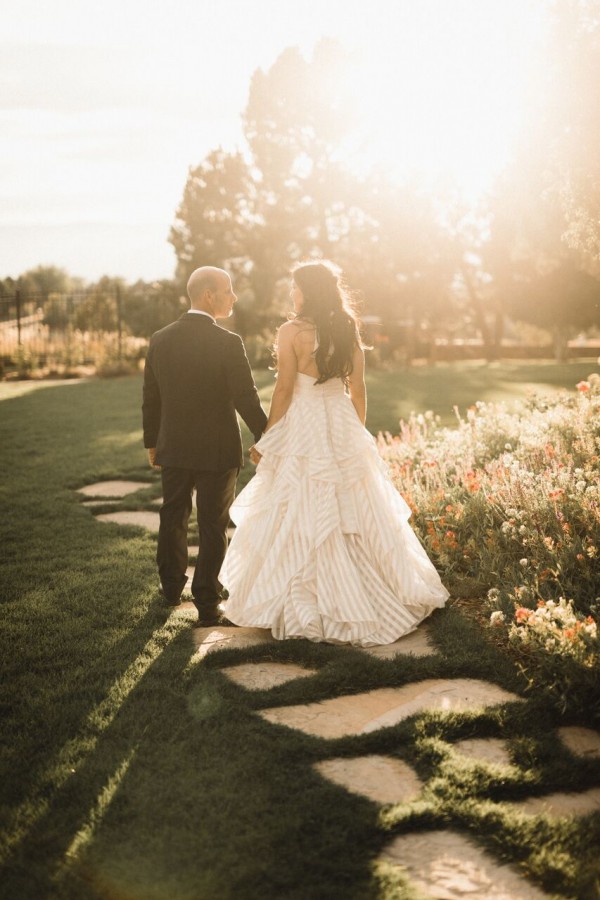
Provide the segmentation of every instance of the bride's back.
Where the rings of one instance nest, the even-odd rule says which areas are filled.
[[[317,336],[316,328],[312,323],[302,320],[294,320],[294,325],[296,332],[294,336],[293,344],[297,359],[297,364],[298,372],[305,374],[318,379],[320,374],[314,357],[314,352],[317,346],[316,334]]]

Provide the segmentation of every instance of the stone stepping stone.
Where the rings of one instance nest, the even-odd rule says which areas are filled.
[[[160,520],[159,514],[151,511],[118,511],[110,513],[101,514],[96,517],[98,521],[107,522],[111,522],[123,525],[129,525],[140,526],[152,532],[158,532]]]
[[[504,702],[521,700],[518,696],[503,690],[494,684],[472,679],[459,679],[447,680],[429,679],[397,688],[383,688],[356,695],[347,695],[312,704],[265,709],[259,713],[269,722],[295,728],[312,735],[328,738],[336,738],[373,732],[381,728],[393,725],[422,710],[460,711],[478,709]]]
[[[460,741],[453,745],[454,749],[461,754],[476,762],[489,763],[505,766],[511,765],[511,760],[504,740],[497,738],[487,738],[485,739],[468,739]]]
[[[193,629],[193,641],[196,649],[194,656],[204,657],[209,653],[224,649],[239,649],[261,644],[270,643],[275,641],[270,631],[265,629],[226,626],[228,627],[214,626],[216,627],[198,628]]]
[[[78,489],[78,493],[88,497],[97,498],[123,498],[144,488],[150,485],[146,482],[139,482],[123,480],[112,480],[91,484]]]
[[[88,500],[82,502],[81,505],[87,508],[95,508],[104,506],[111,501],[103,500]]]
[[[600,733],[594,730],[588,728],[575,726],[566,726],[558,729],[558,733],[561,740],[574,755],[580,756],[586,758],[595,758],[600,757]]]
[[[531,797],[521,801],[504,803],[503,805],[532,816],[544,814],[552,819],[573,816],[583,816],[600,811],[600,788],[593,788],[586,791],[576,793],[570,792],[559,792],[539,797]]]
[[[450,831],[423,831],[418,833],[398,836],[381,854],[380,859],[399,866],[405,871],[416,891],[421,891],[425,896],[439,900],[457,900],[466,896],[471,900],[541,900],[549,896],[523,879],[515,868],[498,862],[489,854],[463,835]]]
[[[316,670],[307,669],[295,664],[271,662],[257,662],[227,667],[222,670],[224,674],[236,683],[250,690],[267,690],[293,680],[310,676],[316,673]]]
[[[422,657],[436,654],[436,651],[429,642],[427,626],[422,625],[416,630],[402,637],[397,641],[391,644],[371,647],[361,648],[368,653],[379,658],[392,658],[400,654],[411,654],[418,657]]]
[[[323,776],[353,793],[361,795],[379,804],[406,803],[414,801],[420,794],[423,784],[409,765],[400,760],[382,755],[369,755],[350,759],[340,758],[326,760],[315,764],[314,768]]]

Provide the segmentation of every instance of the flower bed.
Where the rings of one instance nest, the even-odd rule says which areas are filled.
[[[413,523],[447,584],[458,595],[467,589],[480,598],[491,628],[518,657],[532,687],[544,685],[562,707],[577,711],[592,704],[594,716],[600,717],[600,648],[596,628],[600,607],[600,376],[595,374],[577,385],[576,395],[561,393],[553,399],[534,397],[511,412],[502,404],[477,403],[464,417],[457,416],[457,429],[442,429],[432,413],[412,417],[401,425],[400,436],[379,435],[379,450],[391,468],[396,485],[413,510]]]

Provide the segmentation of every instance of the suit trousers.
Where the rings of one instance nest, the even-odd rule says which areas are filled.
[[[220,472],[190,470],[172,467],[162,467],[163,504],[160,509],[160,522],[157,551],[157,562],[162,589],[168,602],[175,603],[179,600],[187,580],[188,551],[187,536],[189,519],[192,508],[192,493],[195,486],[199,540],[199,550],[192,583],[192,596],[201,617],[214,615],[221,598],[222,585],[217,578],[227,550],[227,537],[226,532],[229,521],[229,510],[234,498],[239,467]]]

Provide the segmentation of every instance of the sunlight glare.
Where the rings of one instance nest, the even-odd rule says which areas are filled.
[[[358,50],[347,88],[352,101],[357,129],[343,150],[344,161],[361,175],[373,167],[384,169],[398,181],[416,174],[431,186],[442,177],[454,182],[468,199],[475,200],[490,184],[508,160],[522,122],[529,81],[539,47],[541,31],[540,4],[498,3],[491,0],[485,3],[425,4],[406,17],[406,7],[400,6],[390,34],[375,45],[369,44]]]

